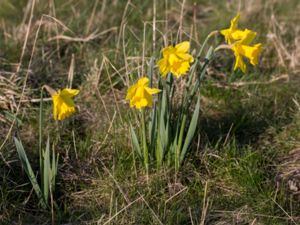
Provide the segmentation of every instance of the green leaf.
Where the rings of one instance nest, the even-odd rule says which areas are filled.
[[[166,97],[166,92],[164,89],[163,93],[161,105],[160,111],[159,126],[160,142],[161,140],[162,149],[164,149],[166,147],[167,143],[167,136],[165,124],[165,116],[167,104]]]
[[[131,137],[133,145],[133,146],[137,152],[140,158],[142,158],[142,154],[138,139],[136,134],[133,128],[131,123],[128,125],[130,125],[130,129]]]
[[[53,147],[52,152],[52,162],[51,173],[52,175],[50,184],[52,188],[51,189],[53,193],[55,190],[55,185],[57,173],[58,165],[59,155],[58,153],[56,157],[54,149]]]
[[[195,133],[197,126],[200,109],[200,97],[199,95],[197,102],[192,118],[190,123],[186,137],[184,143],[183,147],[181,151],[180,157],[180,161],[181,163],[184,159],[188,148],[195,135]]]
[[[42,172],[43,170],[43,175],[42,180],[43,178],[43,183],[42,190],[43,188],[43,193],[46,203],[48,203],[49,189],[49,187],[50,183],[49,183],[51,175],[50,162],[50,146],[49,137],[48,137],[45,151],[43,151],[43,165]]]
[[[17,116],[13,114],[8,111],[4,111],[4,113],[5,117],[11,121],[13,121],[15,118],[16,123],[18,126],[22,126],[23,124],[21,120],[17,117],[15,117]]]
[[[149,138],[150,144],[149,142],[150,150],[150,151],[154,151],[153,150],[155,146],[155,140],[157,136],[157,128],[156,130],[157,122],[157,107],[155,104],[154,107],[150,115],[149,128]]]
[[[39,185],[36,178],[26,154],[22,144],[15,136],[14,139],[14,140],[19,157],[26,173],[38,198],[41,205],[44,209],[47,208],[47,205],[45,201],[44,197],[42,193]]]

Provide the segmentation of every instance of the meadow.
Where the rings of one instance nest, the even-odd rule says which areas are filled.
[[[65,224],[136,224],[245,225],[281,225],[300,224],[300,25],[300,2],[296,0],[232,0],[228,1],[208,0],[154,0],[150,1],[132,0],[0,0],[0,224]],[[262,49],[257,65],[253,66],[246,59],[247,71],[234,70],[236,58],[220,31],[229,27],[231,21],[239,12],[240,18],[238,27],[256,31],[255,43],[262,43]],[[186,75],[172,77],[172,71],[162,78],[159,60],[164,57],[163,48],[189,42],[190,72]],[[153,97],[153,105],[139,111],[137,103],[133,102],[128,90],[142,76],[149,76]],[[64,88],[77,89],[74,100],[76,111],[62,119],[55,116],[53,95]],[[171,104],[164,103],[169,90],[172,96]],[[189,87],[196,87],[196,93],[189,94]],[[211,48],[222,47],[212,54]],[[161,149],[172,149],[170,155]],[[165,142],[161,133],[168,135]],[[158,125],[163,119],[165,127]]]

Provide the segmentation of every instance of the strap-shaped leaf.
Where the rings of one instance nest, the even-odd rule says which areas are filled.
[[[197,100],[197,103],[191,120],[186,137],[184,143],[183,147],[181,151],[180,157],[180,161],[181,163],[184,159],[188,148],[195,135],[195,133],[197,126],[200,109],[200,95]]]
[[[55,155],[55,151],[53,147],[52,152],[52,165],[51,169],[52,173],[51,173],[52,175],[50,184],[52,188],[51,189],[53,193],[55,190],[55,185],[57,172],[58,166],[59,154]]]
[[[159,125],[158,123],[159,127],[160,141],[161,142],[162,150],[166,148],[167,143],[168,135],[166,132],[165,117],[166,110],[167,104],[166,96],[166,92],[164,89],[163,93],[160,112]]]
[[[22,144],[16,137],[14,137],[14,141],[16,146],[19,157],[26,173],[29,178],[33,188],[43,208],[46,208],[47,206],[45,202],[44,197],[42,193],[39,185],[36,178],[26,154]]]
[[[46,148],[43,152],[43,169],[42,167],[43,174],[43,178],[42,176],[43,181],[42,190],[43,188],[43,193],[46,203],[48,202],[50,180],[51,176],[50,161],[50,147],[49,136],[47,140]]]
[[[155,147],[155,141],[157,137],[157,127],[156,129],[157,123],[157,105],[155,104],[152,111],[150,115],[149,128],[149,138],[150,144],[149,142],[150,146],[149,144],[150,148],[150,152],[151,150],[152,152]]]
[[[141,149],[139,143],[137,136],[133,128],[131,123],[128,125],[130,125],[130,129],[131,137],[134,149],[136,150],[139,156],[139,157],[143,158],[142,155]]]

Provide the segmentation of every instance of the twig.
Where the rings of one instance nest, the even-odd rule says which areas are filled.
[[[122,189],[117,181],[114,177],[110,172],[103,162],[101,162],[103,161],[99,159],[99,160],[102,165],[104,169],[109,175],[113,180],[119,190],[122,194],[125,200],[128,204],[131,202],[128,198],[125,193]]]
[[[131,202],[126,206],[120,210],[105,222],[103,225],[105,225],[109,223],[116,217],[131,206],[132,205],[142,199],[143,199],[143,196],[141,196],[135,200]],[[102,221],[102,218],[101,219]]]

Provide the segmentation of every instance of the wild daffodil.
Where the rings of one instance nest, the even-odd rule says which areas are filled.
[[[188,52],[190,48],[190,43],[187,41],[177,44],[174,48],[173,46],[169,46],[163,49],[162,52],[163,58],[158,61],[158,64],[160,72],[163,77],[167,75],[170,72],[175,76],[178,78],[188,72],[190,68],[190,64],[194,61],[194,58]]]
[[[79,90],[75,89],[65,88],[66,89],[56,91],[49,87],[50,86],[45,85],[46,90],[51,94],[53,103],[53,112],[54,120],[63,120],[69,117],[76,112],[75,105],[72,99],[75,96],[79,93]]]
[[[260,43],[256,44],[253,46],[250,45],[256,36],[256,33],[250,30],[246,29],[244,32],[243,37],[239,40],[233,43],[232,47],[236,60],[234,68],[236,71],[239,67],[243,73],[246,73],[246,69],[247,69],[246,65],[243,60],[243,57],[248,58],[250,62],[254,66],[258,64],[258,59],[260,54],[262,50],[262,44]]]
[[[231,20],[231,24],[229,28],[227,29],[221,30],[221,34],[225,37],[225,40],[234,53],[236,61],[235,60],[234,70],[241,69],[241,71],[245,73],[247,68],[247,67],[243,59],[244,58],[248,58],[251,64],[253,65],[257,65],[259,56],[262,50],[262,45],[261,43],[255,44],[253,47],[251,44],[253,40],[254,40],[256,36],[256,32],[253,31],[248,29],[243,30],[237,29],[237,24],[239,20],[240,16],[239,14]]]
[[[130,107],[136,107],[134,108],[140,109],[148,106],[151,107],[152,105],[153,100],[152,99],[152,95],[155,94],[159,93],[161,90],[156,88],[152,88],[148,87],[149,83],[149,79],[147,77],[143,77],[139,79],[138,82],[130,87],[129,88],[127,92],[126,100],[130,100]]]
[[[237,41],[244,39],[246,37],[253,37],[253,40],[256,35],[257,34],[253,31],[247,29],[243,30],[237,28],[237,25],[240,18],[240,16],[239,14],[231,20],[231,24],[229,28],[221,30],[220,32],[225,38],[226,43],[228,44],[232,44]]]
[[[248,58],[251,64],[255,66],[256,65],[258,64],[258,59],[260,54],[262,50],[262,44],[260,43],[256,44],[253,46],[244,45],[240,43],[237,43],[233,45],[232,49],[234,53],[236,60],[235,64],[234,69],[235,70],[239,68],[241,69],[243,73],[246,73],[246,65],[243,60],[243,56],[244,57]]]

